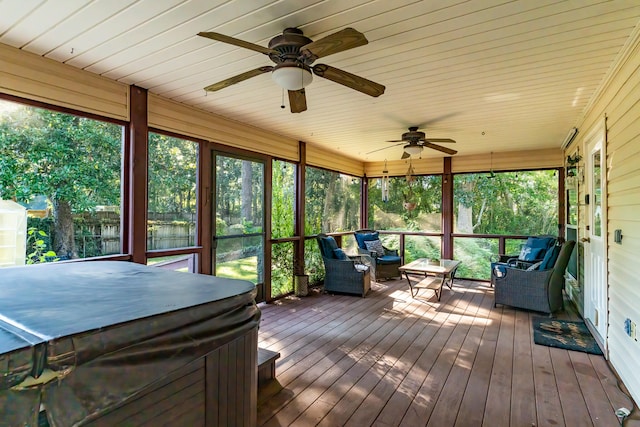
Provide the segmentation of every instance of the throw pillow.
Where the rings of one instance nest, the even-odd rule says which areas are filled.
[[[380,240],[373,240],[369,241],[364,242],[368,251],[374,252],[379,256],[384,256],[385,254],[383,246]]]
[[[340,248],[338,248],[333,250],[334,253],[334,257],[339,260],[347,260],[349,259],[345,252]]]
[[[524,261],[534,261],[541,258],[545,252],[545,248],[534,248],[525,246],[521,251],[519,256],[519,260]]]

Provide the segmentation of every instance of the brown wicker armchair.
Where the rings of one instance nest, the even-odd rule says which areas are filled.
[[[552,313],[563,308],[563,299],[562,290],[564,286],[564,274],[570,257],[575,245],[575,241],[566,241],[562,246],[553,268],[542,270],[525,270],[508,266],[503,264],[495,266],[492,272],[492,278],[495,284],[495,305],[500,304],[547,313]]]
[[[369,267],[348,258],[337,245],[334,238],[325,234],[319,234],[316,238],[323,260],[325,268],[324,289],[328,292],[337,292],[361,295],[363,298],[370,289],[370,272]]]

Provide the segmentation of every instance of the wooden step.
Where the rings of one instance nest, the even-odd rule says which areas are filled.
[[[276,374],[275,371],[275,361],[280,357],[280,353],[269,350],[262,348],[258,348],[258,386],[262,386],[270,380],[275,378]]]

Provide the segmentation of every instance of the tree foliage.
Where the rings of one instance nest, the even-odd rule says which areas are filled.
[[[440,219],[442,191],[441,177],[436,175],[427,175],[425,176],[413,176],[413,181],[410,185],[405,177],[389,177],[389,198],[386,202],[382,200],[381,187],[381,178],[375,178],[369,179],[368,191],[369,205],[369,228],[392,230],[407,230],[437,232],[441,231],[441,223]],[[416,202],[416,208],[412,211],[405,209],[404,202]]]
[[[558,214],[558,180],[555,171],[551,170],[506,172],[487,174],[459,174],[454,176],[454,198],[457,232],[463,233],[480,234],[534,235],[539,234],[557,234]]]
[[[55,222],[54,249],[59,256],[76,257],[76,253],[73,232],[73,214],[92,210],[98,205],[120,205],[121,156],[122,148],[122,126],[38,108],[22,107],[2,115],[0,122],[0,197],[27,203],[36,195],[46,195],[52,204]]]
[[[158,213],[186,213],[195,214],[197,207],[196,182],[198,151],[198,143],[187,140],[154,133],[149,133],[148,168],[148,188],[149,212]]]
[[[360,185],[361,179],[343,174],[307,166],[305,184],[306,188],[305,199],[305,234],[309,235],[324,232],[334,232],[354,230],[359,228],[360,222]]]

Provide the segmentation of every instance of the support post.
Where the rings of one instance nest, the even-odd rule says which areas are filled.
[[[130,149],[129,194],[128,201],[130,224],[128,231],[128,250],[134,263],[146,264],[147,200],[148,139],[148,94],[146,89],[131,85],[130,90],[130,112],[129,137]]]
[[[442,191],[442,257],[446,259],[453,259],[453,240],[452,236],[453,228],[453,179],[451,163],[451,157],[443,157]]]

